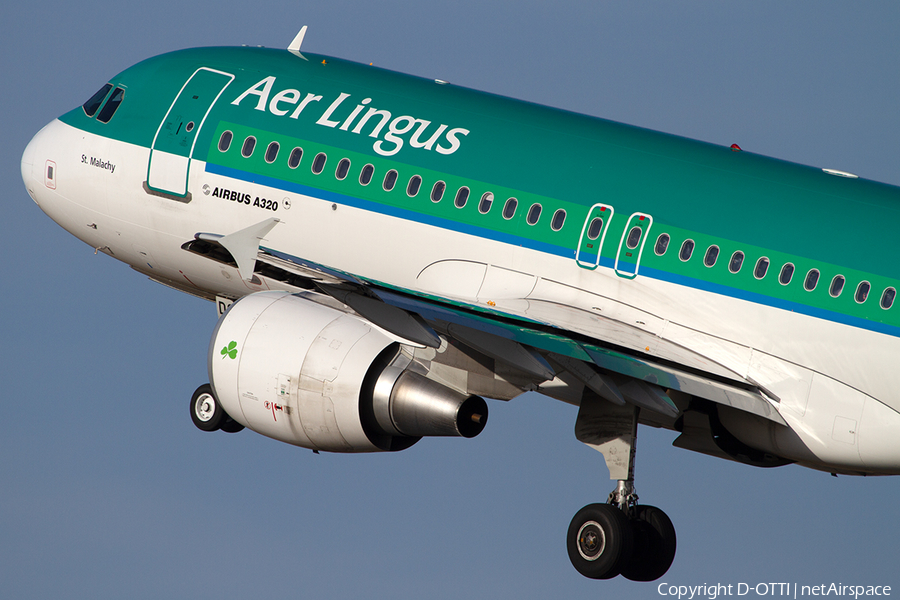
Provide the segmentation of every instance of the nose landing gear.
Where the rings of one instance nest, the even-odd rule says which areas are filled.
[[[610,478],[617,481],[617,488],[610,494],[607,504],[590,504],[578,511],[569,526],[567,536],[567,551],[573,566],[584,576],[595,579],[609,579],[619,575],[633,581],[652,581],[662,576],[672,564],[676,550],[676,534],[670,519],[663,511],[653,506],[637,504],[638,498],[634,490],[634,464],[636,445],[638,409],[630,406],[617,407],[595,397],[584,397],[575,426],[576,438],[603,453],[610,471]]]
[[[203,384],[192,395],[190,406],[191,417],[195,426],[203,431],[210,432],[220,430],[230,433],[235,433],[243,430],[244,426],[230,417],[225,411],[214,395],[210,384]]]

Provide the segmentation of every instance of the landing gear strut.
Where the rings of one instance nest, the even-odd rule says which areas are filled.
[[[662,510],[652,506],[637,504],[638,498],[634,488],[634,468],[637,430],[638,408],[630,406],[616,406],[590,394],[583,399],[576,423],[576,438],[603,453],[612,479],[617,481],[617,487],[610,494],[606,504],[590,504],[577,512],[569,527],[567,537],[567,550],[573,566],[584,576],[595,579],[610,579],[620,574],[632,581],[652,581],[662,576],[672,564],[676,549],[676,535],[672,523]]]

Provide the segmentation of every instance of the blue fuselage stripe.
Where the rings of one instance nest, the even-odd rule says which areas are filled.
[[[378,213],[479,237],[530,248],[541,252],[569,258],[574,258],[574,250],[511,234],[495,231],[397,207],[325,190],[243,171],[207,162],[206,171],[211,173],[296,193],[347,206]]]
[[[540,252],[575,260],[575,250],[517,235],[488,229],[410,210],[321,189],[207,162],[206,171],[210,173],[304,195],[322,200],[478,237],[527,248]],[[900,327],[798,303],[665,271],[641,266],[639,270],[639,276],[654,279],[792,312],[900,338]],[[600,267],[612,269],[615,264],[613,258],[601,257]],[[583,262],[593,262],[596,256],[583,254],[581,258]],[[633,264],[626,268],[632,272]]]

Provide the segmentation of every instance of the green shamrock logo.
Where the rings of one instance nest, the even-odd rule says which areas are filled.
[[[223,360],[226,356],[232,359],[236,359],[237,354],[236,341],[231,341],[228,345],[222,348],[221,353]]]

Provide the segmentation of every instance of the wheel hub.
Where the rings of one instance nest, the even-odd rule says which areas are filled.
[[[211,395],[205,394],[198,399],[197,404],[196,403],[197,408],[196,412],[199,419],[204,422],[208,422],[213,416],[215,412],[215,402]]]
[[[595,521],[588,521],[581,526],[578,533],[578,551],[583,558],[588,561],[593,561],[599,558],[602,554],[606,545],[606,538],[602,527]]]

